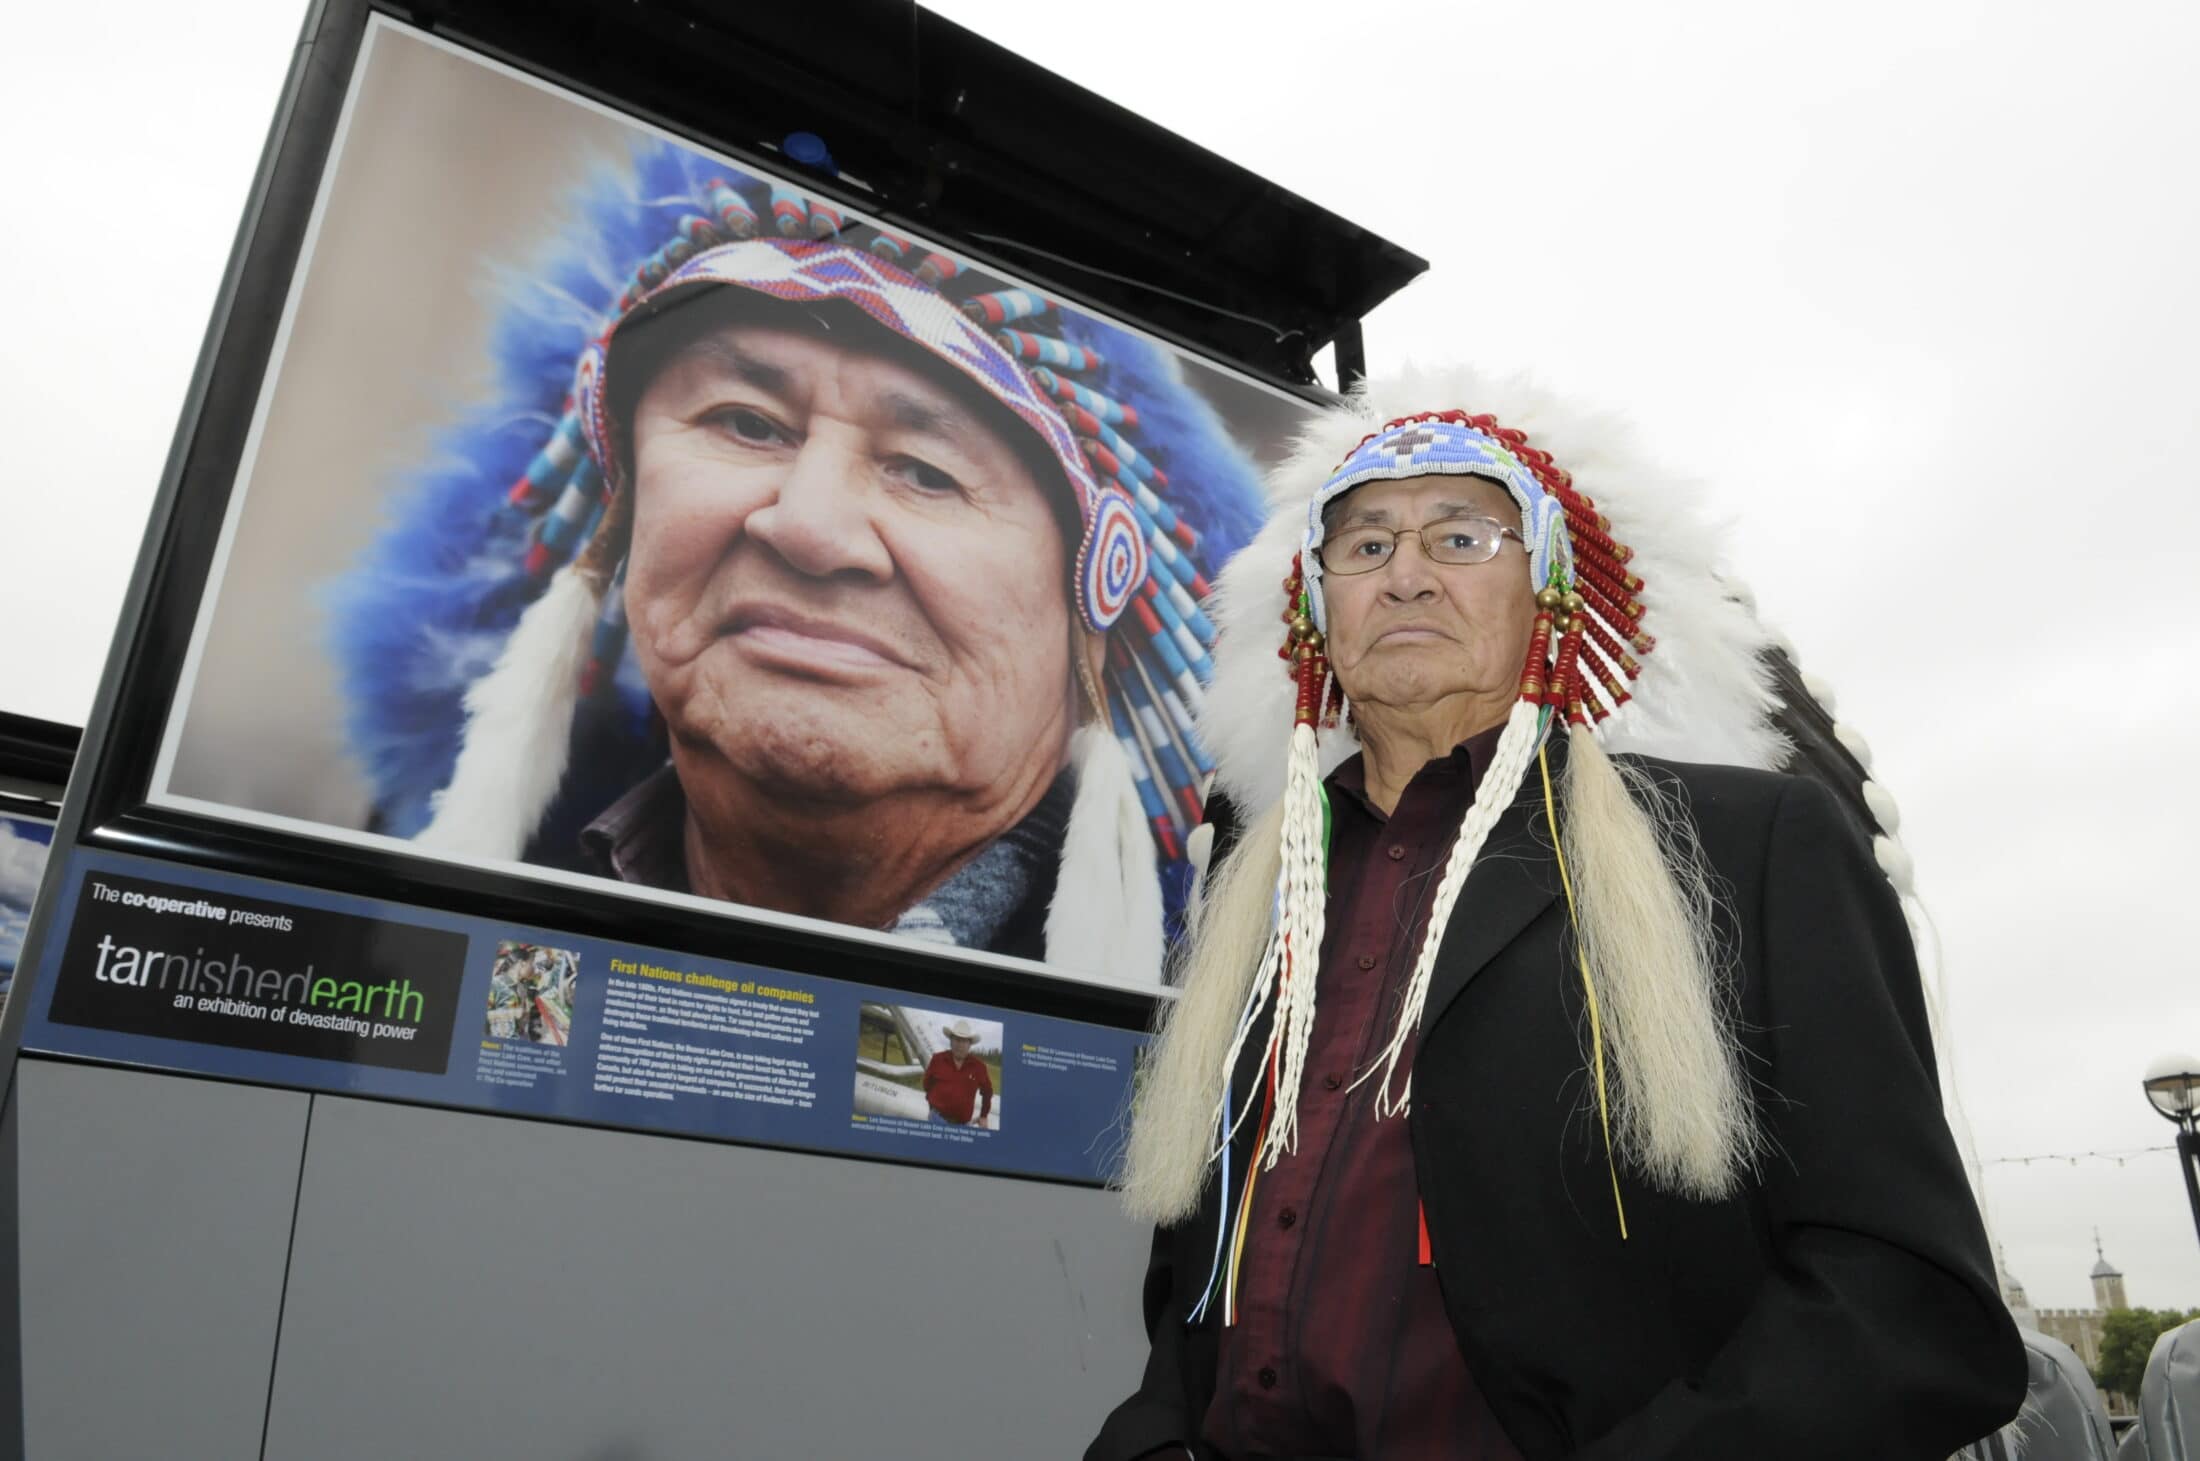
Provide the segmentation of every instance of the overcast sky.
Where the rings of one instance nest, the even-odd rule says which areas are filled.
[[[2190,609],[2200,453],[2200,8],[2189,4],[1666,5],[1360,1],[1304,25],[1230,4],[1119,0],[1097,12],[1008,0],[943,0],[942,12],[1425,255],[1433,269],[1368,321],[1370,364],[1457,359],[1512,369],[1629,412],[1662,454],[1696,472],[1734,522],[1733,563],[1872,747],[1945,943],[1956,1078],[1985,1158],[2140,1149],[2170,1138],[2137,1089],[2152,1055],[2200,1048],[2200,964],[2189,932],[2200,796],[2188,750],[2200,705]],[[0,709],[81,724],[302,11],[293,2],[106,7],[94,27],[64,6],[13,15],[0,107],[0,275],[11,282],[0,416],[12,454],[0,527],[0,611],[9,630]],[[1990,1219],[2036,1305],[2086,1306],[2096,1225],[2136,1304],[2200,1306],[2200,1252],[2172,1156],[1985,1169]]]

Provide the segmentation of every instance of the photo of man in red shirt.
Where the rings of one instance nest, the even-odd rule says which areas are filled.
[[[932,1056],[922,1081],[928,1108],[927,1119],[960,1126],[986,1124],[992,1113],[994,1093],[986,1063],[973,1054],[979,1034],[966,1020],[958,1020],[944,1029],[950,1048]]]

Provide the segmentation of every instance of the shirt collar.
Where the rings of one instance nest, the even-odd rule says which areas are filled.
[[[1478,787],[1492,760],[1506,723],[1500,722],[1459,742],[1449,754],[1426,762],[1413,779],[1465,777],[1469,787]],[[1326,781],[1333,794],[1341,792],[1351,797],[1378,820],[1385,820],[1384,814],[1369,800],[1366,790],[1365,751],[1354,755],[1330,774]]]

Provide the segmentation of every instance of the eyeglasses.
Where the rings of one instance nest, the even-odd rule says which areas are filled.
[[[1486,563],[1497,556],[1506,537],[1526,545],[1520,533],[1481,515],[1442,518],[1416,528],[1396,529],[1371,525],[1352,526],[1325,538],[1318,553],[1324,573],[1335,575],[1356,575],[1380,569],[1394,556],[1399,538],[1418,536],[1425,556],[1433,563],[1456,566]]]

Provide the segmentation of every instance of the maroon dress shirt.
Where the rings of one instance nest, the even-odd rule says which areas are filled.
[[[929,1107],[951,1124],[968,1125],[975,1114],[981,1121],[991,1113],[993,1096],[989,1070],[973,1052],[958,1068],[950,1051],[939,1051],[932,1056],[923,1077],[923,1086]],[[984,1104],[979,1108],[980,1095]]]
[[[1237,1322],[1222,1333],[1216,1391],[1203,1423],[1203,1439],[1233,1461],[1307,1457],[1410,1461],[1520,1461],[1469,1373],[1444,1310],[1436,1271],[1420,1262],[1419,1198],[1405,1117],[1374,1118],[1379,1075],[1352,1089],[1353,1080],[1371,1067],[1393,1033],[1441,870],[1501,731],[1499,726],[1422,767],[1387,818],[1366,798],[1363,763],[1356,757],[1329,777],[1331,820],[1327,922],[1295,1149],[1257,1179],[1239,1282]]]

